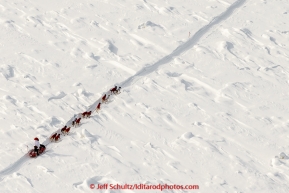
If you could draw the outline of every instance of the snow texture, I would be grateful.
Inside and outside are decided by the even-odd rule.
[[[21,192],[42,193],[59,192],[96,192],[90,189],[90,184],[162,184],[199,185],[199,190],[163,190],[163,192],[198,192],[207,193],[224,192],[289,193],[289,110],[288,106],[289,100],[289,36],[288,21],[289,5],[287,0],[195,0],[185,1],[169,0],[165,1],[155,0],[67,1],[16,1],[0,2],[0,115],[2,126],[0,130],[0,192],[10,193]],[[94,111],[90,118],[82,119],[79,126],[72,127],[69,134],[62,137],[57,143],[50,142],[49,137],[65,125],[70,126],[84,111]],[[29,158],[27,153],[33,146],[34,136],[47,146],[45,153],[36,158]],[[120,94],[111,96],[105,104],[101,99],[115,85],[122,87]],[[160,190],[101,190],[100,192],[160,192]],[[94,112],[100,102],[102,107],[98,112]]]

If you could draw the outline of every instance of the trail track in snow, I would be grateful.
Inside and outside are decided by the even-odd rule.
[[[27,152],[25,155],[24,155],[19,159],[7,167],[0,171],[0,181],[2,181],[6,176],[11,174],[17,171],[21,168],[21,166],[25,164],[27,161],[35,159],[36,158],[30,158]],[[91,111],[94,113],[94,109],[95,110],[98,103],[102,101],[102,96],[105,94],[107,95],[112,93],[109,91],[105,93],[103,93],[103,95],[91,105],[90,106],[86,111],[86,112]],[[77,118],[81,117],[81,113],[74,115],[65,125],[72,128],[71,129],[71,130],[76,129],[73,127],[72,126],[72,121],[76,118]],[[47,147],[51,142],[50,141],[50,136],[49,136],[41,143],[43,144]],[[57,129],[59,130],[54,131],[51,135],[56,132],[59,133],[61,133],[61,129]],[[114,95],[110,95],[110,100],[112,99]],[[44,152],[45,154],[48,150],[46,147],[46,151]],[[62,135],[60,135],[63,137],[66,137]],[[42,156],[42,155],[43,154],[39,155]],[[104,104],[103,102],[102,105]],[[83,118],[82,121],[84,120]],[[75,127],[77,128],[79,127]]]
[[[119,84],[123,87],[123,88],[131,85],[139,78],[149,74],[153,72],[161,66],[171,61],[176,57],[189,50],[190,49],[199,42],[202,37],[205,36],[210,29],[224,21],[230,17],[236,9],[240,8],[246,1],[247,0],[238,0],[230,6],[222,13],[218,16],[215,17],[211,22],[200,29],[187,41],[178,47],[170,54],[164,57],[152,65],[150,66],[145,67],[138,72],[134,75],[130,77],[126,80]]]
[[[127,87],[133,84],[133,82],[144,76],[149,74],[153,72],[161,66],[171,61],[176,57],[187,51],[197,44],[203,36],[205,36],[210,29],[224,21],[230,17],[236,9],[240,8],[247,0],[238,0],[230,6],[222,13],[218,16],[214,18],[211,22],[200,29],[187,41],[178,47],[170,54],[164,57],[152,65],[144,68],[126,80],[119,84],[122,88]],[[11,174],[17,171],[29,160],[34,161],[26,154],[7,167],[0,171],[0,181],[2,181],[6,176]],[[95,109],[97,105],[101,100],[101,97],[86,110],[89,111]],[[67,122],[66,126],[70,126],[73,119],[80,116],[80,114],[76,115],[78,116],[74,116]],[[47,142],[49,142],[49,137],[43,142],[48,146]],[[108,94],[111,92],[109,91],[103,94]],[[60,132],[60,129],[54,132]]]
[[[30,157],[26,154],[23,156],[15,162],[4,169],[0,172],[0,181],[2,181],[5,177],[6,176],[11,174],[16,171],[20,169],[22,165],[30,159]]]

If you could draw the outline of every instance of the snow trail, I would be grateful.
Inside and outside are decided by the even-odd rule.
[[[15,162],[7,167],[1,171],[0,172],[0,181],[2,181],[3,180],[5,176],[12,174],[14,172],[15,172],[20,169],[22,165],[26,163],[27,161],[31,159],[26,153],[24,156],[23,156]]]
[[[1,171],[0,172],[0,182],[7,176],[19,170],[23,164],[24,164],[29,160],[34,160],[32,157],[31,159],[27,153],[24,155],[19,159],[5,168]],[[111,93],[111,91],[106,91],[108,92],[103,93],[100,98],[95,101],[85,112],[92,111],[93,114],[97,114],[94,111],[99,103],[104,104],[106,103],[102,103],[102,97],[105,93],[108,97],[108,95],[111,95],[110,100],[116,95]],[[54,143],[50,141],[50,136],[54,133],[60,133],[63,138],[66,135],[61,134],[61,129],[59,129],[55,131],[42,142],[42,144],[46,146],[46,149],[44,153],[47,151],[47,148],[49,144]],[[73,116],[65,125],[69,127],[73,128],[72,123],[72,121],[76,118],[82,118],[81,113],[73,115]],[[80,126],[76,127],[77,128]]]
[[[140,77],[144,76],[153,72],[160,66],[165,64],[171,61],[174,57],[178,56],[188,50],[192,48],[211,28],[225,20],[230,17],[235,10],[243,5],[247,0],[238,0],[226,9],[227,10],[222,13],[218,16],[213,19],[210,23],[200,29],[186,42],[178,47],[170,54],[164,57],[152,65],[144,68],[120,84],[121,88],[132,85],[133,81]],[[27,161],[31,159],[26,153],[25,155],[15,162],[1,171],[0,172],[0,181],[4,180],[4,177],[20,169],[23,164]],[[101,98],[97,99],[86,111],[93,111],[96,107],[99,102],[101,102]],[[81,117],[79,113],[78,115],[72,117],[65,125],[70,126],[73,119]],[[46,147],[50,144],[49,135],[43,143]],[[56,97],[52,97],[48,100],[56,99],[63,96],[57,96]],[[111,94],[109,90],[103,94]],[[60,133],[60,128],[55,132]],[[131,73],[134,71],[125,69]]]
[[[123,88],[132,85],[132,83],[138,78],[136,77],[141,77],[151,73],[155,71],[158,67],[167,63],[173,60],[175,58],[174,57],[178,56],[192,48],[195,44],[196,45],[203,36],[206,35],[209,30],[216,25],[227,19],[232,15],[234,11],[243,5],[246,1],[247,0],[237,0],[222,13],[218,16],[214,18],[211,22],[200,29],[187,41],[183,44],[178,47],[170,54],[164,57],[152,65],[150,66],[145,67],[138,72],[134,75],[130,77],[126,80],[119,84],[123,87]]]
[[[76,192],[90,192],[90,185],[141,183],[148,185],[169,184],[197,184],[200,192],[273,192],[289,192],[289,155],[286,143],[289,135],[288,124],[288,70],[286,66],[289,54],[287,41],[289,33],[285,24],[288,11],[285,1],[272,2],[268,1],[231,0],[179,1],[175,0],[147,2],[139,1],[123,1],[113,6],[105,1],[81,3],[74,0],[61,3],[29,1],[14,4],[1,2],[0,32],[2,39],[0,46],[4,47],[0,65],[0,79],[3,83],[0,88],[1,144],[0,192]],[[70,128],[71,133],[55,143],[50,143],[49,136],[55,132],[60,133],[64,125],[69,125],[85,111],[94,110],[110,87],[122,83],[132,77],[123,89],[123,95],[115,96],[89,119],[81,119],[81,126]],[[26,146],[33,147],[32,140],[36,135],[48,150],[37,159],[25,158]],[[163,190],[167,192],[193,192],[196,190]],[[242,3],[235,8],[231,7],[234,3]],[[99,192],[114,192],[104,189]]]

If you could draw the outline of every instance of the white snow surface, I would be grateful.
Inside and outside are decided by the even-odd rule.
[[[156,185],[160,184],[199,185],[199,190],[163,190],[162,192],[241,193],[289,193],[289,187],[289,65],[289,0],[98,0],[41,1],[31,0],[1,0],[0,5],[0,111],[1,115],[0,156],[0,193],[27,192],[31,193],[72,192],[161,192],[160,190],[102,190],[90,189],[90,184],[141,184]],[[119,95],[112,96],[107,104],[102,104],[101,110],[81,122],[80,127],[72,128],[69,135],[61,137],[61,142],[50,144],[48,138],[84,111],[95,108],[103,95],[116,85],[123,87]],[[36,158],[28,158],[27,151],[33,147],[33,137],[38,137],[41,143],[47,144],[46,153]]]

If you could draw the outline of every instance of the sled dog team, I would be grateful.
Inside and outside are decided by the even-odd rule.
[[[102,102],[103,103],[107,103],[109,98],[111,97],[109,96],[113,94],[115,95],[120,94],[120,91],[121,87],[119,87],[115,86],[114,88],[110,89],[110,95],[109,93],[107,97],[106,93],[101,99],[101,102],[98,104],[95,110],[98,113],[100,111]],[[74,127],[76,127],[80,125],[80,122],[82,118],[90,118],[92,111],[87,111],[89,112],[85,112],[81,113],[81,117],[77,118],[75,118],[72,122],[71,126]],[[36,136],[34,139],[34,150],[39,156],[39,148],[44,145],[39,143],[39,140]],[[50,137],[50,141],[53,142],[57,142],[60,138],[60,133],[56,132]],[[71,128],[66,125],[61,129],[61,132],[63,135],[67,135],[69,133],[70,129]]]

